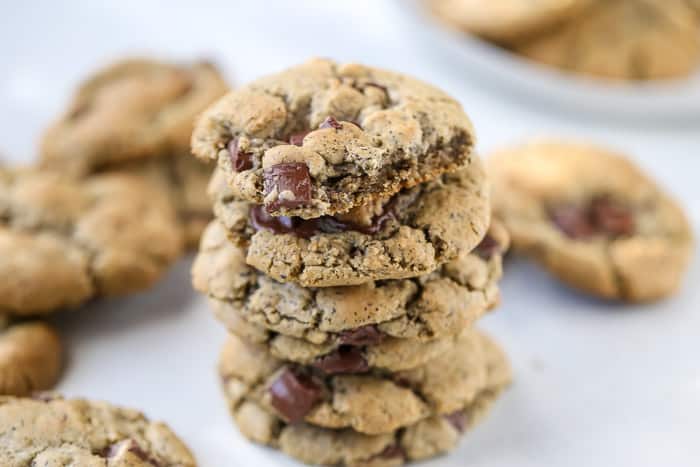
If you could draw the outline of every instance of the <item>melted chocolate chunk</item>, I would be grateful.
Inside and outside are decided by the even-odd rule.
[[[289,143],[296,146],[302,146],[304,137],[311,132],[309,131],[304,131],[296,133],[295,133],[289,136]]]
[[[281,163],[265,169],[263,174],[265,196],[274,191],[277,191],[277,197],[273,202],[268,205],[268,210],[276,210],[280,208],[288,208],[292,209],[308,205],[311,199],[311,178],[308,166],[304,163],[295,162],[291,163]]]
[[[475,253],[480,257],[485,260],[490,260],[494,255],[500,251],[500,245],[492,236],[487,233],[486,235],[478,245],[475,249]]]
[[[384,339],[386,335],[374,325],[367,325],[351,330],[340,332],[338,339],[341,344],[355,346],[371,346],[380,344]]]
[[[253,165],[250,153],[246,153],[238,149],[238,139],[234,138],[229,142],[228,147],[229,155],[231,162],[232,166],[237,173],[242,171],[251,169]]]
[[[399,458],[406,459],[406,454],[401,446],[397,444],[391,444],[385,448],[382,452],[374,456],[368,460],[385,459],[390,459]]]
[[[320,129],[331,128],[338,130],[342,129],[342,124],[335,119],[334,117],[330,116],[328,116],[319,126]]]
[[[301,422],[313,407],[321,398],[321,388],[308,376],[287,368],[280,375],[272,384],[269,389],[271,397],[271,404],[284,419],[291,423]]]
[[[444,415],[444,417],[455,429],[461,433],[465,431],[467,424],[467,419],[465,413],[462,411],[457,411],[450,414]]]
[[[597,234],[602,234],[615,237],[633,234],[635,228],[633,215],[630,210],[606,196],[599,196],[594,198],[585,206],[566,204],[552,207],[549,211],[550,218],[559,229],[569,237],[573,239],[584,239]]]
[[[556,206],[550,209],[550,218],[559,229],[570,238],[574,239],[578,239],[590,237],[594,232],[593,226],[590,223],[586,211],[578,206],[568,204]]]
[[[131,453],[142,461],[150,464],[156,467],[160,467],[161,464],[140,447],[134,440],[130,438],[105,447],[98,453],[101,457],[109,459],[117,456],[120,452],[125,451]]]
[[[321,370],[327,374],[339,374],[362,373],[369,371],[369,367],[368,363],[364,357],[360,348],[347,345],[343,345],[331,353],[317,359],[312,365]]]

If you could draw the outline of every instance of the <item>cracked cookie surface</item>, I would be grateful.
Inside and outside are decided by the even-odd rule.
[[[19,467],[71,465],[85,467],[125,466],[134,467],[195,467],[196,463],[188,449],[164,423],[150,421],[140,412],[130,409],[116,407],[104,402],[96,402],[76,399],[46,398],[37,399],[0,397],[0,458],[4,467]]]
[[[210,186],[215,214],[227,228],[233,241],[248,244],[246,262],[279,282],[294,282],[307,287],[348,286],[379,280],[412,277],[432,272],[442,264],[454,259],[460,252],[471,251],[484,237],[490,221],[490,205],[489,186],[481,162],[476,158],[469,168],[442,176],[437,180],[404,190],[388,200],[357,208],[345,215],[307,220],[296,218],[266,216],[262,209],[236,197],[222,181],[221,172],[216,173]]]
[[[483,391],[504,387],[510,380],[510,370],[502,351],[485,336],[473,330],[465,330],[451,349],[427,364],[413,369],[389,374],[378,372],[362,375],[325,375],[304,367],[294,366],[272,356],[265,347],[230,336],[222,352],[219,369],[227,399],[234,413],[247,401],[255,402],[272,417],[295,423],[302,420],[317,427],[340,430],[349,428],[356,432],[373,435],[390,433],[434,416],[451,414],[463,410],[475,402]],[[288,400],[280,401],[283,396]]]
[[[145,59],[129,59],[114,64],[99,71],[79,87],[66,113],[45,132],[40,146],[42,167],[76,176],[84,176],[116,163],[149,157],[188,152],[190,137],[195,117],[208,105],[227,91],[227,86],[214,66],[205,62],[181,65]]]
[[[441,91],[427,84],[400,74],[355,64],[338,64],[328,60],[316,59],[277,74],[259,79],[226,95],[210,107],[199,119],[192,136],[192,152],[202,159],[217,160],[230,185],[241,199],[265,206],[271,215],[285,215],[312,218],[346,212],[352,208],[391,196],[402,189],[430,180],[471,163],[474,138],[472,125],[459,103]]]
[[[227,230],[217,221],[213,221],[204,234],[199,253],[193,265],[193,284],[197,290],[208,295],[216,315],[233,331],[243,335],[256,336],[255,340],[262,342],[273,337],[270,332],[303,339],[311,343],[334,348],[344,340],[343,333],[361,328],[373,328],[389,337],[428,339],[454,335],[473,322],[498,301],[498,282],[501,276],[501,257],[509,245],[508,235],[500,225],[494,222],[481,246],[471,252],[462,252],[456,259],[427,275],[410,279],[372,282],[356,286],[313,288],[306,288],[290,283],[278,283],[246,264],[246,247],[231,242],[227,236]]]
[[[8,319],[0,317],[0,395],[25,396],[37,391],[43,391],[51,389],[59,379],[61,373],[63,361],[63,345],[58,335],[53,328],[46,324],[39,322],[21,322],[13,323]]]
[[[499,151],[489,159],[490,174],[494,185],[494,214],[503,221],[511,235],[514,250],[533,257],[542,264],[554,275],[571,286],[600,297],[630,301],[651,301],[670,295],[679,287],[688,264],[693,245],[692,232],[682,209],[633,163],[622,156],[595,146],[567,142],[541,141]]]
[[[700,61],[700,38],[698,34],[698,20],[685,0],[596,0],[588,9],[570,21],[563,24],[549,32],[517,45],[514,50],[532,60],[574,72],[614,79],[643,80],[686,76],[694,70]]]
[[[75,307],[97,296],[112,296],[130,293],[147,288],[157,281],[181,253],[182,241],[176,217],[169,202],[140,179],[123,175],[105,175],[92,177],[78,182],[53,173],[0,169],[0,256],[4,259],[0,263],[0,311],[13,315],[34,315]]]
[[[480,36],[498,43],[516,43],[526,37],[533,35],[559,22],[573,17],[591,3],[592,0],[435,0],[426,0],[427,5],[438,18],[446,23],[464,31]]]

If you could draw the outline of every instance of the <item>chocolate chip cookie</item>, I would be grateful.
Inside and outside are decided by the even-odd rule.
[[[378,340],[387,337],[428,339],[453,335],[474,321],[498,301],[498,281],[501,276],[501,257],[508,245],[508,235],[495,223],[478,248],[471,252],[463,251],[456,259],[430,274],[410,279],[373,282],[345,287],[304,288],[294,284],[281,284],[267,277],[245,263],[245,247],[230,242],[221,223],[214,221],[203,235],[200,252],[193,266],[193,287],[209,296],[216,314],[233,332],[257,334],[259,341],[267,341],[269,332],[304,339],[314,344],[337,346],[355,341]]]
[[[432,86],[400,74],[355,64],[338,64],[329,60],[316,59],[277,74],[259,79],[225,96],[207,110],[198,121],[192,136],[192,149],[195,155],[205,160],[217,160],[230,185],[241,199],[262,205],[270,215],[298,216],[307,219],[347,212],[354,207],[371,204],[380,199],[391,197],[403,188],[410,187],[471,164],[474,135],[471,123],[458,102]]]
[[[210,190],[215,201],[214,212],[227,228],[233,241],[248,245],[246,262],[279,282],[294,282],[307,287],[347,286],[378,280],[411,277],[429,273],[444,263],[453,260],[460,252],[472,250],[482,239],[489,225],[490,209],[488,186],[481,162],[475,159],[470,168],[442,176],[438,179],[400,192],[389,199],[356,208],[346,214],[310,219],[269,215],[261,206],[242,201],[227,189],[219,171],[212,180]]]
[[[140,179],[123,175],[107,175],[91,177],[80,182],[69,180],[57,174],[45,172],[0,170],[0,277],[0,310],[11,315],[26,315],[41,314],[77,306],[97,296],[115,296],[144,289],[156,282],[181,253],[182,241],[176,217],[169,202]]]
[[[201,62],[185,66],[145,59],[126,59],[98,72],[79,87],[66,113],[44,133],[41,144],[41,162],[44,167],[72,175],[83,176],[94,172],[108,165],[135,159],[187,152],[194,119],[206,106],[226,92],[227,87],[220,74],[212,64]]]
[[[515,50],[532,60],[574,72],[615,79],[642,80],[686,76],[694,70],[700,61],[700,41],[697,18],[685,0],[596,0],[591,7],[576,17],[547,33],[516,45]]]
[[[56,332],[49,325],[39,322],[10,322],[9,318],[0,316],[0,395],[26,396],[35,391],[44,391],[52,388],[58,380],[62,369],[63,359],[63,346]]]
[[[682,209],[633,163],[622,156],[598,147],[574,143],[542,141],[497,152],[489,160],[494,189],[494,213],[504,222],[512,237],[514,250],[534,257],[556,276],[568,284],[597,296],[636,302],[656,300],[674,293],[680,284],[688,264],[693,242],[691,230]]]
[[[433,0],[426,0],[429,8],[443,22],[459,29],[485,38],[498,43],[516,43],[524,38],[545,30],[553,25],[566,19],[573,18],[589,4],[592,0]]]
[[[272,356],[266,347],[231,336],[223,350],[219,368],[227,398],[234,411],[244,401],[254,401],[270,414],[289,423],[305,422],[320,427],[334,429],[350,428],[361,433],[373,435],[390,433],[435,415],[449,415],[462,410],[474,402],[481,392],[494,386],[503,387],[509,381],[510,373],[504,356],[498,347],[481,334],[468,328],[460,336],[453,347],[427,364],[410,370],[389,373],[376,371],[363,374],[328,374],[316,368],[287,363]]]
[[[98,467],[103,466],[158,467],[196,467],[196,462],[188,449],[165,424],[148,420],[142,413],[131,409],[116,407],[104,402],[95,402],[77,399],[71,400],[49,397],[42,397],[38,399],[0,397],[0,458],[4,467],[65,466]]]

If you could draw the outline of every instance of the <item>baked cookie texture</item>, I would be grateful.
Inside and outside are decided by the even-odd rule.
[[[131,409],[116,407],[104,402],[95,402],[77,399],[69,400],[51,397],[42,397],[38,399],[7,397],[0,397],[0,458],[4,467],[63,466],[100,467],[107,466],[152,467],[196,467],[196,462],[189,450],[165,424],[148,420],[142,413]]]
[[[698,17],[686,0],[596,0],[586,11],[546,33],[515,45],[515,51],[535,61],[578,73],[614,79],[643,80],[686,76],[694,70],[700,61],[700,41]]]
[[[115,296],[146,289],[157,281],[181,253],[182,239],[175,214],[170,203],[141,179],[122,175],[95,176],[81,181],[74,181],[50,172],[0,170],[0,255],[3,259],[0,263],[0,311],[12,315],[35,315],[75,307],[97,296]]]
[[[599,147],[569,142],[540,141],[496,152],[488,161],[494,187],[494,214],[503,221],[512,236],[513,250],[533,257],[564,282],[583,291],[604,298],[638,302],[652,301],[671,295],[678,289],[687,267],[693,246],[693,236],[687,220],[680,206],[627,158]]]
[[[461,433],[479,421],[495,398],[510,381],[510,369],[500,349],[485,335],[472,331],[464,334],[450,355],[418,369],[392,375],[342,376],[329,380],[316,379],[313,383],[323,387],[325,392],[307,414],[305,423],[291,423],[270,404],[270,392],[276,378],[287,370],[282,362],[275,359],[264,348],[233,338],[224,346],[220,361],[220,374],[230,408],[241,432],[251,440],[276,447],[293,457],[309,464],[338,465],[400,465],[406,461],[423,459],[448,451],[456,445]]]
[[[549,28],[562,21],[573,18],[590,4],[592,0],[434,0],[426,0],[428,7],[438,19],[456,28],[482,37],[501,44],[513,44]]]
[[[338,64],[330,60],[316,59],[277,74],[259,79],[226,95],[204,112],[195,127],[192,137],[192,152],[204,160],[216,160],[239,198],[257,204],[263,204],[270,214],[311,218],[340,213],[394,195],[402,189],[433,179],[446,172],[470,165],[473,161],[474,132],[471,123],[458,102],[432,86],[400,74],[356,64]]]
[[[469,168],[441,176],[437,179],[400,192],[384,202],[356,208],[348,214],[311,220],[268,216],[264,210],[236,197],[222,180],[221,173],[216,173],[210,186],[215,214],[227,228],[233,241],[248,244],[246,262],[277,281],[294,282],[307,287],[320,287],[361,284],[376,280],[405,278],[430,273],[446,262],[453,260],[460,252],[471,251],[484,237],[490,221],[490,205],[489,186],[481,163],[476,157]]]
[[[187,152],[194,119],[206,106],[226,92],[227,86],[215,66],[207,62],[179,65],[146,59],[135,58],[118,62],[98,72],[79,87],[66,113],[45,132],[40,146],[41,164],[45,168],[77,176],[88,175],[106,166],[131,160]]]
[[[27,322],[13,323],[6,317],[0,317],[0,395],[26,396],[36,391],[43,391],[51,389],[59,379],[63,363],[63,346],[59,337],[53,328],[46,324],[39,322]]]
[[[246,264],[245,247],[228,241],[226,229],[217,220],[209,226],[202,239],[199,253],[193,265],[193,284],[197,290],[208,295],[216,314],[231,330],[256,336],[255,340],[266,341],[271,332],[306,340],[318,349],[335,347],[344,332],[370,326],[388,337],[428,340],[457,334],[498,302],[498,282],[502,274],[502,256],[508,247],[508,235],[499,224],[494,223],[481,248],[471,252],[464,251],[454,260],[431,273],[417,278],[366,283],[355,286],[315,288],[304,288],[292,283],[284,284],[274,281]]]

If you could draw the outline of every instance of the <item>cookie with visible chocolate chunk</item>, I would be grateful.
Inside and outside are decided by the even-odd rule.
[[[44,133],[41,143],[41,163],[42,167],[76,176],[87,175],[113,164],[136,159],[188,152],[189,142],[195,117],[208,105],[227,91],[227,86],[218,70],[211,63],[176,64],[146,59],[135,58],[121,61],[100,70],[79,87],[66,113]]]
[[[602,148],[584,144],[550,141],[541,141],[499,151],[489,159],[494,191],[494,214],[505,223],[511,235],[514,251],[532,256],[557,277],[571,286],[600,297],[636,302],[656,300],[672,294],[678,289],[688,264],[693,245],[692,232],[682,209],[645,174],[625,157]]]
[[[517,0],[426,0],[427,6],[436,17],[443,22],[453,27],[501,44],[512,44],[532,36],[549,28],[556,24],[571,18],[575,18],[592,0]]]
[[[443,92],[427,84],[401,74],[354,64],[338,64],[329,60],[315,59],[277,74],[259,79],[226,95],[208,109],[199,120],[192,136],[192,152],[201,159],[216,160],[240,199],[263,205],[269,214],[310,218],[333,215],[392,196],[404,188],[434,179],[440,175],[470,165],[473,160],[474,133],[471,123],[459,103]]]
[[[0,316],[0,395],[26,396],[36,391],[43,391],[51,389],[59,379],[63,363],[63,346],[58,335],[53,328],[43,322],[11,322],[9,318]]]
[[[356,208],[346,214],[310,219],[268,215],[265,209],[237,198],[222,180],[221,173],[217,172],[212,180],[210,191],[215,202],[214,213],[227,228],[232,241],[248,245],[246,262],[277,281],[294,282],[307,287],[322,287],[355,285],[378,280],[413,277],[431,272],[463,252],[472,250],[483,238],[488,228],[490,216],[489,187],[481,162],[475,159],[469,168],[445,175],[436,180],[402,191],[390,198]]]
[[[591,6],[580,15],[549,32],[516,45],[514,50],[532,60],[573,72],[614,79],[641,80],[681,77],[689,75],[700,64],[700,37],[698,33],[698,19],[686,0],[595,0]]]
[[[324,348],[332,349],[352,341],[390,337],[428,340],[453,335],[473,322],[498,301],[498,282],[501,276],[501,259],[508,245],[508,234],[495,222],[482,244],[473,252],[462,252],[456,259],[430,274],[410,279],[371,282],[355,286],[310,288],[276,282],[245,263],[246,247],[232,243],[221,223],[214,221],[203,236],[199,253],[193,266],[193,284],[197,290],[208,295],[216,315],[233,331],[243,335],[255,336],[254,341],[265,342],[274,337],[272,333],[303,339]]]
[[[159,191],[153,189],[140,178],[116,174],[96,176],[80,181],[73,181],[54,173],[17,170],[0,170],[0,277],[0,310],[11,315],[36,315],[75,307],[97,296],[115,296],[146,289],[157,281],[182,252],[182,240],[177,219],[170,204]]]
[[[375,371],[360,375],[335,374],[330,375],[313,367],[296,365],[275,358],[266,347],[231,336],[222,352],[219,369],[227,399],[234,413],[246,402],[254,402],[272,417],[293,424],[303,422],[319,427],[337,430],[348,429],[370,435],[390,433],[434,416],[450,416],[472,405],[484,391],[502,389],[510,380],[510,371],[502,351],[485,336],[473,330],[464,330],[451,349],[424,365],[408,370],[390,373]]]
[[[150,421],[139,411],[114,406],[105,402],[88,401],[79,399],[66,400],[58,397],[42,396],[35,399],[8,397],[0,397],[0,456],[6,467],[55,466],[71,466],[92,467],[105,466],[154,467],[196,467],[196,461],[186,446],[164,423]]]

